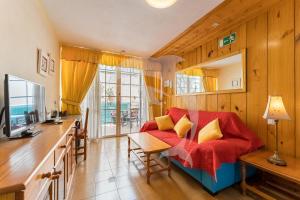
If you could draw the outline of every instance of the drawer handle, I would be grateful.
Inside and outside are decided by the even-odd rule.
[[[56,171],[51,174],[53,175],[61,175],[62,173],[62,171]]]
[[[68,136],[73,136],[73,133],[69,133],[71,134],[68,134]]]
[[[66,148],[66,145],[61,145],[60,148]]]
[[[60,175],[51,175],[50,179],[52,180],[56,180],[59,179]]]
[[[50,178],[52,174],[50,173],[52,172],[47,172],[49,173],[42,174],[41,177],[42,179],[49,178]]]
[[[55,180],[59,179],[59,178],[62,173],[62,171],[56,171],[54,172],[53,172],[50,179],[53,180]]]

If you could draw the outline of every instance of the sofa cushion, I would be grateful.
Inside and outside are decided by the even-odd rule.
[[[205,142],[222,138],[223,136],[219,126],[219,121],[217,118],[209,123],[204,127],[201,129],[198,135],[198,142],[199,144],[203,142]]]
[[[191,128],[192,128],[193,124],[186,116],[185,114],[176,124],[174,128],[175,132],[177,133],[178,137],[183,138],[184,138]]]
[[[168,130],[172,130],[174,128],[174,124],[170,116],[168,115],[163,115],[165,116],[155,117],[155,120],[157,124],[159,130],[163,131]]]
[[[169,109],[168,114],[172,119],[172,120],[174,123],[175,125],[185,114],[189,119],[189,114],[188,110],[174,107],[173,107]]]

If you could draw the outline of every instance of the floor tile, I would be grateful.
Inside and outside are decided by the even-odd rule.
[[[113,191],[111,192],[104,193],[100,195],[97,195],[95,198],[95,200],[120,200],[120,199],[119,195],[117,191]]]
[[[114,177],[113,179],[109,179],[104,181],[98,182],[96,183],[95,190],[95,194],[97,195],[102,194],[108,192],[114,191],[118,188],[116,186],[116,181]]]
[[[125,187],[118,189],[119,197],[120,195],[121,200],[141,200],[142,198],[138,191],[135,187],[130,186],[126,186],[128,187]]]

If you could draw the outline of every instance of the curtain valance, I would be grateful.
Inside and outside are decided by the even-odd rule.
[[[61,59],[71,61],[81,61],[90,63],[99,64],[110,66],[123,67],[131,67],[136,68],[143,69],[143,66],[148,62],[140,58],[139,58],[131,56],[121,55],[108,52],[103,52],[91,50],[83,48],[76,47],[62,46],[61,53]]]
[[[144,64],[143,59],[129,56],[115,54],[106,52],[102,52],[100,64],[108,66],[113,66],[130,67],[142,69]]]
[[[73,47],[63,46],[61,49],[61,59],[71,61],[79,61],[86,62],[90,63],[97,64],[101,62],[101,52],[97,52],[92,50],[86,49],[85,48]]]

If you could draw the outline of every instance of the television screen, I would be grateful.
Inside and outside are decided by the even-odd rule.
[[[45,121],[45,91],[44,87],[38,84],[13,76],[9,75],[5,75],[5,107],[6,123],[5,132],[8,137],[13,137],[27,130],[32,127],[36,123]]]

